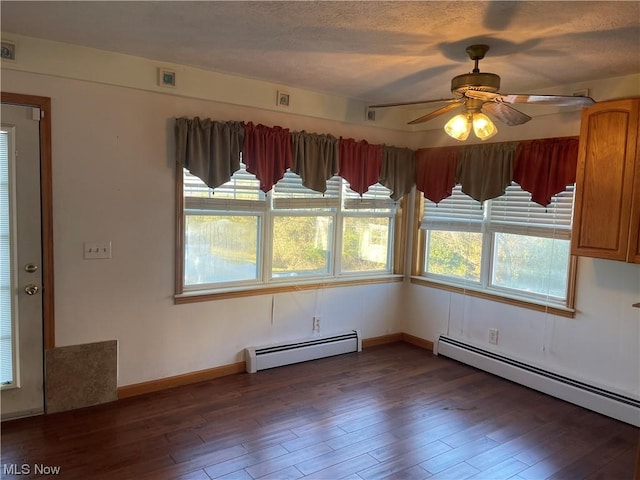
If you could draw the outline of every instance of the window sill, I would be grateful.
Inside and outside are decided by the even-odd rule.
[[[420,277],[412,276],[411,283],[415,284],[467,295],[477,298],[481,298],[523,308],[534,310],[568,318],[575,318],[575,310],[567,307],[555,306],[547,305],[543,303],[538,303],[533,300],[506,294],[499,294],[473,287],[463,287]]]
[[[282,283],[265,285],[247,286],[210,290],[203,290],[191,291],[174,295],[174,304],[184,304],[242,297],[300,291],[328,288],[386,283],[403,282],[404,275],[384,275],[386,276],[365,277],[361,276],[331,280],[289,283],[283,284]]]

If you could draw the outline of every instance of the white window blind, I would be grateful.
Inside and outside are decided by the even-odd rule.
[[[12,219],[9,162],[9,132],[0,130],[0,313],[0,385],[11,385],[14,381],[14,372],[13,365],[14,361],[12,328],[14,313],[12,302],[12,284],[11,231],[10,227]]]
[[[377,183],[369,187],[368,191],[361,196],[349,188],[349,185],[345,180],[343,192],[343,205],[345,209],[376,210],[384,209],[387,210],[395,209],[398,203],[391,199],[391,190],[379,183]]]
[[[340,191],[342,180],[340,177],[335,176],[326,181],[327,189],[324,193],[317,192],[310,189],[303,185],[301,177],[291,171],[287,171],[284,176],[274,187],[272,191],[273,203],[273,209],[297,209],[320,208],[338,208],[340,201]]]
[[[444,199],[438,204],[426,199],[425,202],[424,213],[421,224],[421,229],[436,230],[461,231],[481,231],[484,215],[484,211],[481,203],[473,199],[461,191],[461,185],[454,186],[451,196]]]
[[[563,239],[570,239],[574,188],[570,186],[564,191],[552,197],[551,203],[547,207],[543,207],[531,201],[531,194],[521,189],[519,185],[514,183],[506,189],[505,195],[485,202],[484,206],[462,192],[460,184],[455,187],[451,196],[443,200],[437,205],[426,199],[421,228],[431,230],[482,231],[483,220],[490,231]]]
[[[246,166],[241,162],[241,168],[232,175],[231,180],[214,189],[210,188],[196,176],[192,175],[185,169],[183,179],[185,202],[185,210],[262,210],[266,209],[265,194],[260,189],[260,183],[254,175],[246,171]]]
[[[551,202],[546,208],[530,200],[532,194],[521,189],[519,185],[514,183],[508,187],[504,195],[495,199],[491,200],[489,229],[498,232],[519,234],[552,238],[569,239],[571,231],[572,212],[574,187],[570,186],[564,191],[552,197]]]

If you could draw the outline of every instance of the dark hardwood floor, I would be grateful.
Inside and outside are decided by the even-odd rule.
[[[370,348],[358,354],[351,354],[249,374],[240,374],[81,410],[2,423],[2,478],[11,478],[9,465],[27,465],[32,474],[15,478],[35,478],[35,467],[61,467],[57,478],[92,479],[274,479],[450,479],[633,479],[638,445],[638,429],[493,376],[410,345],[399,343]]]

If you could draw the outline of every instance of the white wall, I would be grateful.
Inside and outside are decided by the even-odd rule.
[[[580,258],[578,266],[576,305],[577,311],[575,318],[568,318],[414,284],[409,285],[407,321],[403,330],[410,334],[435,341],[441,333],[491,351],[511,357],[578,380],[636,398],[640,398],[640,313],[630,305],[639,301],[640,289],[640,266],[598,259]],[[488,328],[497,328],[499,332],[499,345],[488,344]]]
[[[636,398],[640,398],[640,309],[631,306],[640,301],[640,265],[598,259],[580,258],[578,264],[575,319],[566,318],[414,284],[408,285],[406,295],[409,312],[403,329],[407,333],[435,341],[439,334],[446,334],[476,345],[573,378]],[[558,115],[546,115],[535,118],[529,123],[510,130],[504,127],[501,131],[503,140],[579,135],[580,113],[568,111]],[[593,82],[585,86],[597,100],[620,98],[640,95],[640,75]],[[426,143],[450,144],[445,135],[430,130]],[[495,346],[488,343],[488,328],[499,328],[499,345]]]
[[[486,331],[489,326],[500,328],[499,351],[638,397],[639,369],[639,311],[629,306],[639,300],[640,266],[586,259],[579,261],[576,319],[567,319],[406,283],[323,289],[181,305],[173,305],[174,243],[174,194],[173,117],[200,116],[223,120],[244,120],[415,148],[436,145],[444,135],[435,130],[414,133],[398,129],[378,128],[353,119],[354,106],[346,99],[319,97],[312,92],[295,92],[297,102],[325,105],[314,118],[306,106],[284,112],[266,103],[278,86],[255,84],[261,94],[260,109],[221,102],[220,97],[243,98],[244,83],[218,79],[211,73],[188,70],[195,91],[179,88],[173,91],[155,87],[155,65],[150,61],[31,39],[20,38],[21,64],[2,64],[2,91],[52,97],[53,194],[56,325],[56,345],[61,346],[118,338],[119,342],[119,386],[126,385],[237,362],[245,346],[310,336],[312,315],[322,316],[322,334],[359,328],[367,338],[402,331],[433,341],[439,332],[449,331],[486,347]],[[545,116],[529,128],[504,129],[508,139],[578,134],[576,112]],[[112,241],[112,260],[82,260],[82,244],[86,241]],[[625,82],[609,81],[614,91]],[[208,84],[215,95],[205,91]]]
[[[223,120],[244,120],[391,143],[403,137],[393,132],[280,113],[58,77],[4,70],[2,80],[3,91],[52,97],[53,190],[56,346],[63,346],[112,339],[119,339],[119,386],[126,385],[241,361],[243,347],[310,336],[312,315],[322,316],[322,334],[360,328],[365,338],[400,331],[397,318],[400,283],[304,291],[182,305],[173,305],[175,207],[174,202],[173,119],[177,116],[200,116]],[[112,260],[82,260],[84,241],[112,241]]]

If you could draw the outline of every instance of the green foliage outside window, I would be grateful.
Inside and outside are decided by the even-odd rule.
[[[569,256],[569,240],[555,239],[500,233],[496,233],[494,269],[492,281],[493,285],[562,298],[566,293],[568,273],[567,268]]]
[[[276,216],[273,220],[273,240],[272,270],[274,276],[281,276],[318,273],[327,273],[329,268],[332,228],[333,218],[326,216]]]
[[[355,272],[383,270],[387,267],[389,224],[389,217],[347,217],[344,219],[343,234],[342,263],[342,271]]]
[[[476,282],[480,280],[482,245],[482,237],[481,233],[445,231],[429,231],[429,240],[427,272],[433,274],[451,276]]]

